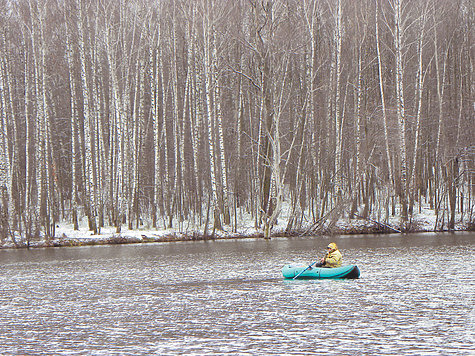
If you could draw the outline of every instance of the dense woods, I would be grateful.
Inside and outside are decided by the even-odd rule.
[[[384,223],[394,216],[401,218],[400,229],[411,229],[412,216],[424,206],[432,208],[438,219],[434,229],[453,229],[457,219],[475,221],[475,171],[473,55],[474,6],[471,0],[143,0],[0,0],[0,183],[1,189],[0,238],[53,238],[57,223],[71,222],[77,228],[84,217],[95,234],[105,226],[134,229],[139,227],[193,229],[207,235],[218,229],[235,229],[244,215],[253,217],[253,224],[268,235],[285,207],[289,209],[287,231],[316,231],[322,225],[332,226],[339,218],[370,218]]]

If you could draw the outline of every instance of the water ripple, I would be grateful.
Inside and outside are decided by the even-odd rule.
[[[279,269],[290,256],[301,256],[309,253],[308,242],[299,240],[243,241],[244,247],[232,242],[186,245],[181,254],[176,249],[168,256],[165,245],[152,245],[145,249],[120,247],[120,255],[114,250],[117,246],[89,249],[68,250],[66,258],[57,252],[54,258],[29,262],[25,260],[0,262],[0,341],[2,355],[148,355],[187,354],[296,355],[325,354],[334,355],[473,355],[474,287],[473,266],[474,239],[461,239],[449,244],[442,240],[438,243],[394,239],[383,237],[368,239],[354,237],[339,241],[347,261],[358,261],[363,274],[359,280],[282,280]],[[418,251],[413,255],[414,243]]]

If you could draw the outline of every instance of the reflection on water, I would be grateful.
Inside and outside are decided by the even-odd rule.
[[[474,349],[474,234],[437,234],[334,237],[341,249],[345,263],[357,263],[363,275],[357,280],[283,280],[280,270],[288,262],[312,262],[322,253],[329,240],[324,238],[222,241],[52,249],[21,251],[0,251],[0,345],[2,355],[77,354],[111,354],[124,355],[157,354],[309,354],[324,353],[334,355],[469,355]]]

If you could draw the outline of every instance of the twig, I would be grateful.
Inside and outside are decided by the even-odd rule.
[[[380,222],[376,220],[372,219],[368,217],[365,218],[359,215],[355,214],[356,217],[370,221],[382,226],[390,229],[396,232],[401,233],[403,232],[386,224]]]

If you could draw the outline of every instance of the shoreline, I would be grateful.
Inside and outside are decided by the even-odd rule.
[[[213,235],[204,235],[195,231],[187,233],[177,232],[171,232],[159,234],[153,231],[135,231],[135,234],[119,233],[96,235],[76,237],[71,237],[63,234],[50,240],[18,241],[15,243],[9,241],[0,245],[0,250],[7,249],[20,249],[53,248],[71,247],[92,246],[137,244],[171,242],[204,241],[248,239],[246,238],[264,239],[264,233],[256,231],[252,233],[231,233],[223,231],[219,231]],[[313,232],[302,230],[300,231],[296,230],[288,232],[284,231],[274,231],[268,239],[287,237],[322,236],[351,235],[392,234],[398,234],[452,232],[464,232],[475,231],[475,223],[470,223],[451,230],[444,229],[439,230],[419,228],[411,229],[404,231],[399,231],[391,227],[384,227],[377,224],[372,225],[336,227],[330,230],[317,232]]]

